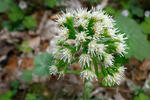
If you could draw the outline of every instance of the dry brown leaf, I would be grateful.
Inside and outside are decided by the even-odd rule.
[[[15,55],[13,55],[8,61],[7,65],[5,66],[6,70],[10,71],[14,71],[17,70],[18,66],[18,57]]]
[[[149,71],[150,69],[150,57],[148,57],[148,59],[147,57],[139,67],[140,70],[143,71]]]
[[[50,18],[52,20],[57,20],[59,18],[56,16],[60,15],[58,13],[57,14],[53,14]]]
[[[43,41],[45,42],[41,44],[41,51],[44,52],[46,51],[48,46],[49,46],[49,42],[47,41]]]
[[[40,43],[40,37],[39,36],[34,38],[33,38],[29,40],[28,41],[30,47],[34,49],[38,47],[39,47]]]
[[[34,59],[32,58],[22,58],[21,68],[23,69],[32,70],[34,65],[34,63],[33,65]]]
[[[137,81],[141,81],[147,78],[147,72],[145,71],[136,71],[136,74],[135,72],[134,76]]]

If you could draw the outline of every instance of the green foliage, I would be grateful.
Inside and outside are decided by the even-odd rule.
[[[0,95],[0,100],[12,100],[13,92],[9,90],[4,94]]]
[[[1,25],[10,31],[21,31],[25,29],[24,25],[22,23],[18,22],[13,22],[7,21],[3,21],[2,20]]]
[[[24,15],[24,12],[16,5],[12,5],[10,9],[10,13],[8,15],[9,19],[14,22],[18,21],[23,19]]]
[[[122,56],[116,55],[115,58],[114,62],[115,66],[121,66],[123,64],[127,63],[128,59]]]
[[[32,71],[30,70],[24,70],[22,75],[22,79],[24,82],[28,82],[32,81]]]
[[[9,13],[8,14],[8,19],[9,17],[10,21],[5,21],[5,20],[1,22],[1,25],[6,28],[10,31],[21,31],[25,29],[25,28],[30,29],[34,29],[36,26],[36,20],[30,16],[26,16],[26,14],[23,10],[22,11],[16,3],[11,0],[2,0],[2,2],[0,2],[0,7],[3,7],[1,10],[0,11],[0,12],[5,11],[8,9]],[[4,7],[2,6],[6,6]]]
[[[140,60],[142,60],[147,57],[150,56],[150,52],[149,54],[150,48],[150,44],[148,40],[146,39],[146,35],[144,35],[140,26],[141,25],[139,25],[133,20],[128,18],[121,15],[120,15],[116,17],[116,20],[117,26],[121,32],[122,32],[126,33],[128,37],[129,46],[128,55],[127,53],[126,57],[130,57],[133,56],[139,59]]]
[[[31,52],[32,50],[33,49],[29,46],[29,42],[25,41],[23,41],[21,45],[16,44],[16,45],[20,51],[27,53]]]
[[[95,5],[93,4],[98,3],[102,1],[100,0],[86,0],[87,3],[88,1],[91,5]]]
[[[54,63],[54,59],[52,55],[46,52],[44,53],[43,53],[39,55],[34,58],[34,72],[36,75],[43,76],[48,76],[49,74],[49,66],[53,65]]]
[[[134,97],[133,100],[149,100],[149,98],[146,94],[142,93],[138,94],[140,95]]]
[[[12,98],[17,92],[19,86],[19,82],[16,80],[17,81],[13,81],[11,84],[11,86],[12,90],[9,90],[5,93],[0,95],[0,100],[14,100]]]
[[[74,26],[74,21],[72,17],[69,18],[68,17],[66,23],[64,23],[64,26],[68,28],[66,29],[69,29],[69,39],[75,39],[77,37],[75,36],[76,34]]]
[[[23,21],[24,26],[28,29],[34,29],[36,26],[36,19],[32,18],[32,16],[25,16],[24,20]]]
[[[6,11],[9,7],[9,5],[11,1],[12,0],[1,0],[0,3],[0,13],[2,13]]]
[[[42,94],[43,94],[44,91],[46,91],[46,86],[44,84],[40,83],[35,83],[31,85],[30,86],[28,89],[28,93],[36,94],[38,96]]]
[[[123,8],[124,9],[129,9],[129,8],[131,5],[131,3],[129,2],[124,1],[126,0],[121,0],[121,5]]]
[[[19,81],[15,80],[17,81],[13,81],[11,84],[11,86],[12,88],[17,90],[19,86]]]
[[[87,29],[88,29],[88,35],[92,36],[93,34],[94,36],[94,31],[92,27],[94,26],[95,22],[95,20],[94,19],[90,19],[89,22]]]
[[[34,94],[28,93],[25,98],[25,100],[36,100],[36,95]]]
[[[134,95],[135,95],[133,99],[134,100],[149,100],[149,97],[146,95],[141,87],[135,87]]]
[[[116,10],[111,6],[107,6],[105,9],[106,13],[113,15],[115,15],[116,14]]]
[[[143,17],[144,13],[143,9],[139,8],[141,7],[135,6],[131,6],[131,10],[133,14],[139,17]]]
[[[150,34],[150,17],[146,18],[145,17],[145,21],[141,23],[142,28],[144,33],[149,34]]]
[[[53,8],[56,4],[56,0],[45,0],[45,3],[49,6],[47,7]]]

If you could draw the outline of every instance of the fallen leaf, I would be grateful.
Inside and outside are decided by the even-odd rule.
[[[48,41],[44,41],[44,43],[41,43],[41,48],[40,46],[41,52],[45,52],[47,49],[49,45],[49,42]]]
[[[32,70],[33,69],[34,63],[33,65],[34,59],[32,58],[22,58],[21,67],[22,69],[27,70]]]
[[[123,97],[120,93],[116,93],[114,97],[115,97],[115,100],[125,100],[125,98],[123,98]]]
[[[147,72],[145,71],[138,71],[140,70],[136,71],[137,72],[133,75],[137,81],[141,81],[147,78]]]
[[[150,57],[149,57],[145,59],[141,65],[140,67],[139,65],[139,69],[142,71],[149,71],[150,69]]]
[[[58,18],[57,16],[60,14],[53,14],[50,18],[50,19],[55,20],[59,19]]]
[[[33,49],[37,48],[38,46],[39,48],[40,42],[40,37],[39,36],[34,38],[33,38],[27,41],[28,42],[30,47]]]
[[[13,55],[8,61],[7,65],[5,67],[6,70],[10,71],[14,72],[13,71],[17,70],[18,66],[18,57],[15,55]]]

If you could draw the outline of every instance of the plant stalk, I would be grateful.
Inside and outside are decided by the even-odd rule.
[[[84,87],[83,100],[90,100],[90,94],[92,90],[93,86],[91,82],[86,80],[84,82]]]

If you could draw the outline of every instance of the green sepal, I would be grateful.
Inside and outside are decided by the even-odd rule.
[[[88,36],[93,36],[95,34],[93,28],[94,25],[96,21],[95,20],[91,18],[90,20],[89,18],[89,22],[87,28],[88,32],[87,33]]]
[[[67,18],[66,24],[65,22],[64,25],[69,31],[68,33],[69,35],[68,39],[75,39],[76,37],[76,32],[74,26],[74,18],[73,17]]]

